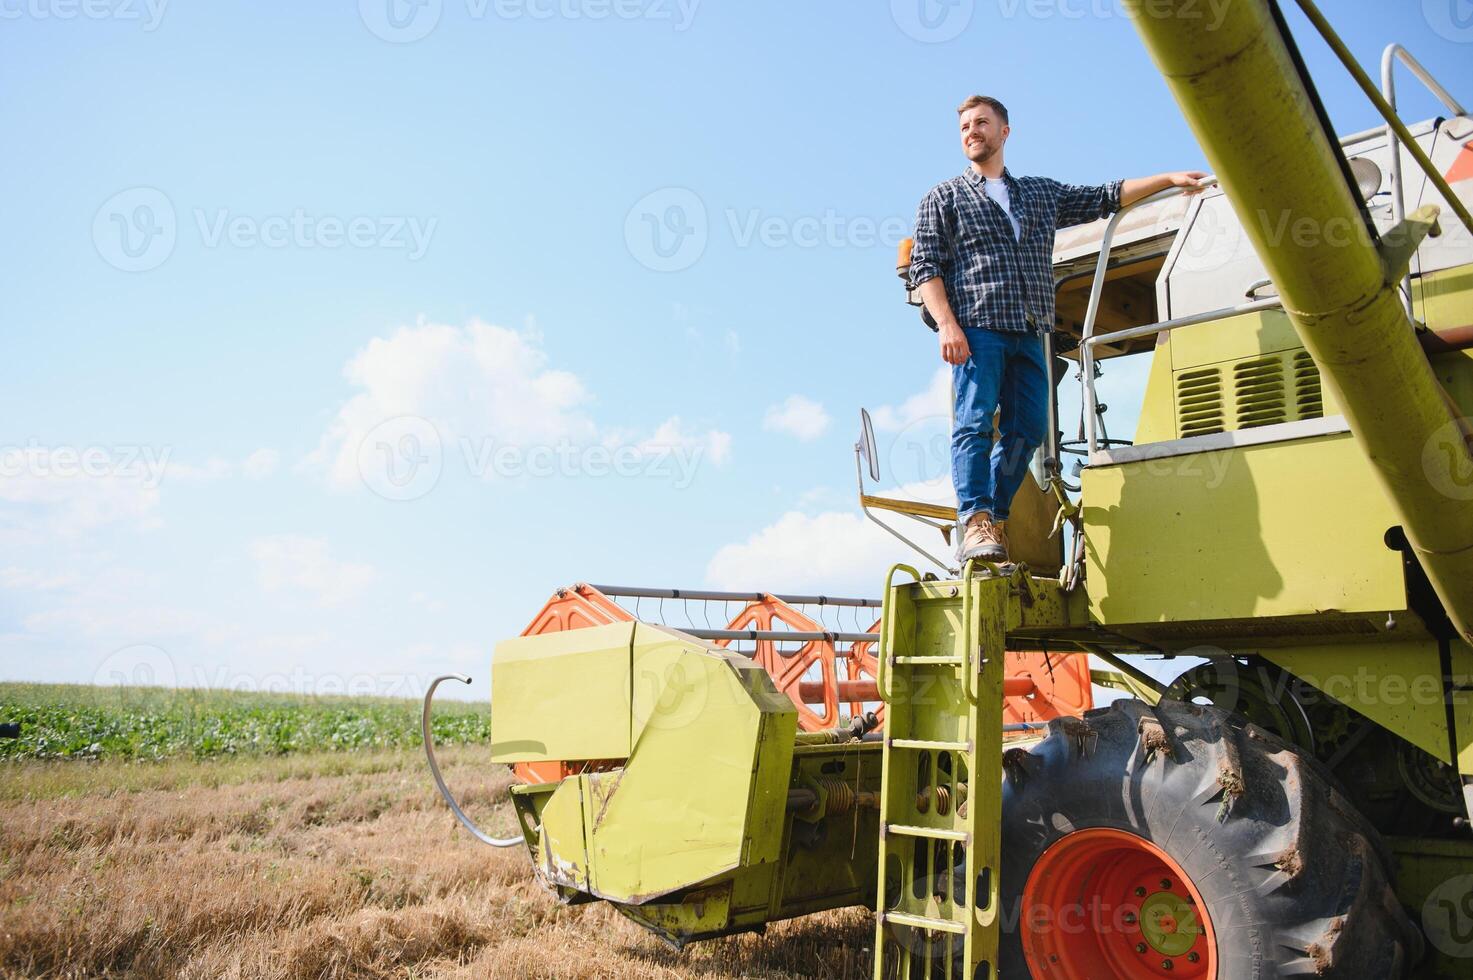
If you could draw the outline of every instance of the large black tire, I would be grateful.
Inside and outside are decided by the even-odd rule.
[[[1033,975],[1024,958],[1023,890],[1041,854],[1072,831],[1103,827],[1125,831],[1152,842],[1179,865],[1199,891],[1215,934],[1219,980],[1313,976],[1323,978],[1401,978],[1420,959],[1423,939],[1399,906],[1390,884],[1389,853],[1375,831],[1331,785],[1315,762],[1293,747],[1239,717],[1210,706],[1164,701],[1156,707],[1128,700],[1050,725],[1048,737],[1031,750],[1011,749],[1004,759],[1001,980],[1026,980]],[[1114,976],[1071,976],[1067,980],[1121,980]]]

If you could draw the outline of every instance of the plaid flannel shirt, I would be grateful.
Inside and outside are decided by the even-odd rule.
[[[1004,210],[986,194],[981,176],[969,167],[962,175],[939,184],[928,193],[918,207],[909,275],[912,287],[941,276],[949,302],[961,327],[1013,332],[1045,332],[1053,329],[1055,310],[1052,251],[1057,229],[1102,218],[1119,209],[1122,180],[1096,186],[1068,185],[1045,177],[1015,177],[1005,170],[1011,211],[1022,231],[1017,238]]]

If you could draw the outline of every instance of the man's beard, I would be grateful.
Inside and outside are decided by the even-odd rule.
[[[997,151],[997,145],[991,142],[985,141],[981,145],[979,153],[971,158],[973,161],[980,164],[985,163],[995,156]]]

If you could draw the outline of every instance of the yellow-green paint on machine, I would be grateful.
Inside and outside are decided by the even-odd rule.
[[[1401,559],[1382,539],[1397,518],[1352,436],[1347,433],[1089,467],[1083,474],[1083,508],[1091,616],[1099,623],[1126,634],[1168,641],[1249,636],[1272,642],[1275,632],[1287,642],[1314,632],[1363,639],[1384,635],[1387,613],[1407,608]],[[1275,629],[1272,619],[1298,620]]]
[[[579,630],[503,640],[497,644],[492,662],[493,739],[492,761],[498,763],[538,762],[556,760],[622,759],[629,755],[631,744],[630,712],[632,623],[622,623]],[[596,691],[600,695],[592,700],[588,694]],[[547,724],[554,717],[558,724]]]

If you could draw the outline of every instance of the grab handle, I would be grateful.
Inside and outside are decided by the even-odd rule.
[[[880,699],[886,704],[890,703],[891,693],[888,689],[889,673],[887,661],[889,657],[887,638],[891,629],[895,628],[895,622],[891,612],[892,602],[891,598],[893,577],[897,571],[907,571],[915,580],[920,581],[920,573],[913,567],[899,562],[891,568],[886,576],[885,589],[882,597],[881,628],[878,642],[876,672],[876,686]]]

